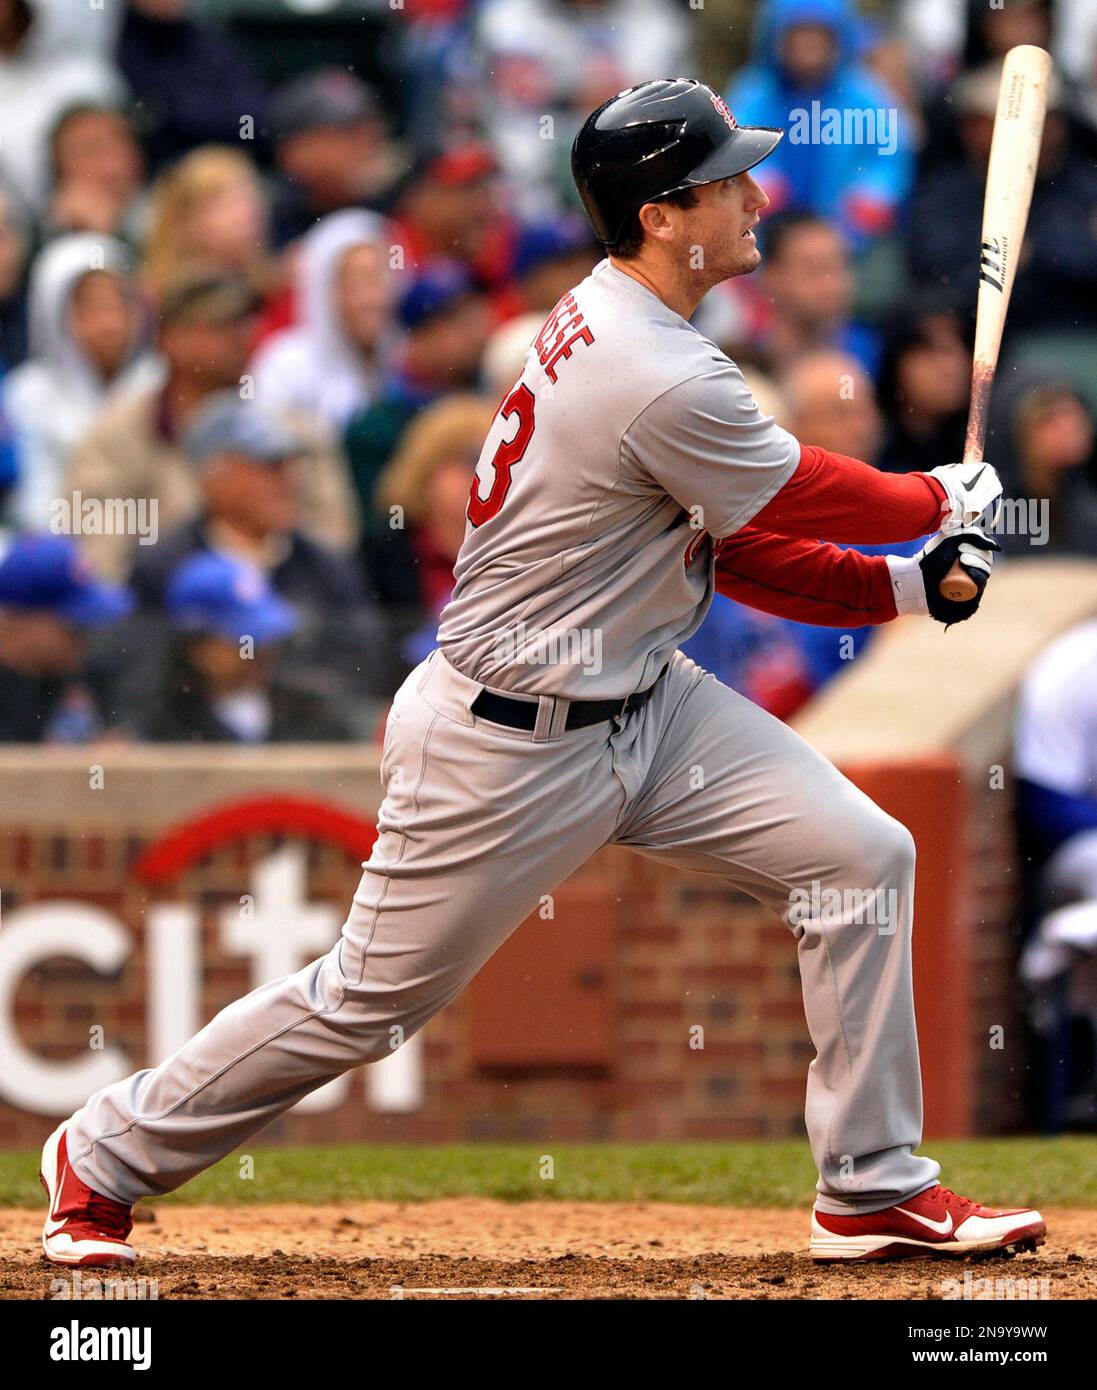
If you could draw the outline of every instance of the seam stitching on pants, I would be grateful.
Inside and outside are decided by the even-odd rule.
[[[428,726],[423,742],[420,772],[412,792],[410,813],[401,824],[400,833],[400,847],[392,863],[397,866],[401,862],[407,843],[407,827],[417,816],[419,809],[419,794],[425,775],[428,759],[430,741],[437,723],[441,715],[436,711]],[[374,909],[373,916],[361,951],[360,968],[354,983],[357,987],[362,983],[367,955],[374,935],[381,910],[391,882],[391,877],[386,874],[383,888]]]
[[[853,1067],[852,1058],[840,1006],[837,973],[826,932],[821,929],[819,935],[825,950],[831,983],[835,1015],[847,1063],[847,1071],[852,1072]],[[825,1148],[825,1156],[834,1168],[838,1166],[834,1161],[835,1157],[832,1146],[833,1124],[833,1117],[828,1127]]]

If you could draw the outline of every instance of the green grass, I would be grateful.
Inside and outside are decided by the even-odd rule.
[[[815,1177],[805,1141],[667,1144],[538,1144],[417,1146],[373,1144],[291,1148],[248,1148],[254,1160],[254,1178],[240,1178],[240,1155],[233,1155],[160,1202],[235,1204],[289,1201],[312,1203],[358,1199],[413,1201],[466,1195],[518,1200],[660,1201],[741,1206],[799,1207],[810,1203]],[[1059,1139],[1015,1139],[936,1142],[925,1147],[941,1162],[946,1183],[987,1203],[1097,1206],[1097,1138],[1068,1137]],[[37,1179],[37,1151],[0,1151],[0,1206],[36,1206],[42,1201]],[[540,1177],[541,1155],[551,1155],[555,1171],[551,1181]]]

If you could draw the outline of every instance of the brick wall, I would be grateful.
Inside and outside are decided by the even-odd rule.
[[[977,1130],[994,1134],[1022,1124],[1029,1063],[1027,1040],[1021,1017],[1021,997],[1017,987],[1017,928],[1020,893],[1013,812],[1014,798],[1011,783],[984,776],[973,779],[972,792],[969,917],[971,946],[973,1056],[976,1064],[976,1088],[973,1123]]]
[[[527,921],[462,998],[428,1026],[422,1039],[422,1101],[405,1113],[385,1111],[369,1103],[360,1073],[343,1103],[323,1113],[287,1115],[267,1136],[292,1141],[379,1139],[710,1139],[801,1134],[805,1071],[810,1058],[792,936],[770,913],[710,877],[678,873],[622,849],[603,851],[554,895],[552,919]],[[89,803],[79,755],[45,760],[5,807],[7,824],[0,840],[0,963],[21,907],[56,900],[96,905],[123,927],[130,947],[118,972],[104,977],[77,960],[56,955],[36,962],[19,977],[10,1000],[15,1030],[28,1054],[55,1061],[87,1057],[90,1029],[123,1050],[133,1067],[148,1064],[148,911],[155,903],[184,902],[196,909],[203,1019],[250,987],[249,960],[226,953],[218,914],[248,891],[256,867],[286,843],[304,845],[308,903],[330,903],[339,923],[359,877],[358,854],[301,834],[257,833],[214,847],[169,881],[149,885],[135,871],[149,845],[186,819],[240,797],[277,792],[312,796],[365,820],[374,812],[379,790],[371,756],[334,752],[276,765],[235,760],[163,764],[153,755],[128,755],[126,772]],[[1019,1046],[1013,1019],[1008,934],[999,929],[1012,909],[1007,792],[988,792],[995,814],[980,804],[971,891],[972,1007],[970,1017],[943,1021],[949,1054],[974,1071],[976,1099],[953,1129],[1003,1129],[1016,1118],[1008,1077],[1024,1057],[989,1053],[984,1037],[991,1023],[1005,1023],[1009,1047]],[[0,1146],[36,1144],[57,1121],[0,1097]],[[943,889],[920,884],[918,953],[935,952],[946,925]]]

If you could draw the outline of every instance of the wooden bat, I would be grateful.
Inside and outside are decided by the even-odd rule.
[[[981,237],[979,286],[970,403],[963,459],[966,463],[982,460],[987,428],[987,412],[998,361],[1003,329],[1030,207],[1047,104],[1051,62],[1048,52],[1031,44],[1011,48],[1004,59],[988,167]],[[975,598],[979,588],[957,560],[940,584],[940,594],[953,602]]]

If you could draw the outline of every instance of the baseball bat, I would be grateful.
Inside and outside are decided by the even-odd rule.
[[[987,428],[987,412],[997,366],[1003,330],[1030,207],[1047,105],[1051,62],[1048,52],[1031,44],[1012,48],[1004,58],[988,166],[981,236],[979,285],[970,400],[963,459],[965,463],[982,460]],[[939,586],[942,596],[954,602],[974,598],[979,590],[975,582],[957,560]]]

